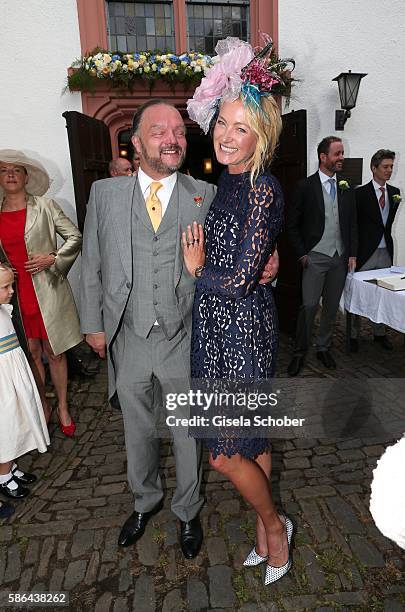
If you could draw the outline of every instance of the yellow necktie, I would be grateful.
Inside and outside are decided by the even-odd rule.
[[[146,207],[153,226],[155,232],[156,232],[161,222],[162,216],[162,205],[160,200],[157,195],[157,191],[163,186],[161,182],[152,182],[150,186],[150,190],[149,195],[146,200]]]

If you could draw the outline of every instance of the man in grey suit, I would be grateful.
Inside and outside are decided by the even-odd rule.
[[[85,223],[81,282],[81,326],[89,345],[103,357],[107,347],[110,398],[117,390],[123,413],[128,466],[128,480],[135,497],[135,510],[125,523],[119,537],[119,546],[129,546],[143,535],[148,519],[162,507],[163,490],[159,474],[159,441],[156,431],[158,416],[153,407],[153,380],[158,379],[163,395],[188,387],[191,317],[194,292],[194,278],[183,265],[181,233],[195,221],[202,224],[215,193],[215,186],[176,172],[183,162],[186,149],[185,126],[180,114],[174,107],[155,99],[145,104],[134,114],[132,143],[140,156],[140,168],[136,178],[119,177],[95,182],[92,186]],[[181,522],[181,547],[186,559],[198,555],[202,540],[202,532],[198,514],[204,501],[200,494],[201,472],[201,447],[188,433],[187,427],[172,427],[177,483],[170,506]]]

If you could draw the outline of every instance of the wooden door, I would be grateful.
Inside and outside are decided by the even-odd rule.
[[[289,210],[294,191],[299,180],[307,176],[307,122],[305,109],[283,115],[283,128],[278,149],[271,170],[281,183],[285,200],[285,225],[278,242],[278,248],[280,260],[280,267],[275,294],[279,317],[280,329],[286,333],[294,335],[295,331],[298,309],[301,302],[301,275],[295,254],[289,241],[286,229],[288,220]]]
[[[108,128],[104,122],[75,111],[67,111],[62,114],[65,119],[68,136],[77,215],[79,229],[83,231],[87,203],[92,183],[96,180],[108,177],[108,164],[112,157],[111,141]]]

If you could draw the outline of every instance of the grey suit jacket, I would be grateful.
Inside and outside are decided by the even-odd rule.
[[[136,192],[136,177],[115,177],[94,182],[92,186],[86,216],[83,238],[80,305],[81,333],[105,332],[108,350],[109,370],[109,393],[111,397],[115,390],[115,378],[111,358],[111,348],[119,331],[133,282],[132,231],[132,209]],[[187,332],[191,333],[191,318],[194,293],[194,280],[183,264],[183,256],[181,244],[181,234],[189,224],[195,221],[203,224],[216,190],[215,186],[182,174],[178,173],[179,208],[174,280],[176,300]]]

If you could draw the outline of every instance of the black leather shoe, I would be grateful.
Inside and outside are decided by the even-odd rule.
[[[181,549],[185,558],[190,559],[195,558],[198,554],[201,548],[203,537],[203,533],[199,517],[198,516],[187,522],[180,521],[180,527],[181,531],[180,536],[180,541]]]
[[[291,376],[297,376],[301,370],[304,364],[304,358],[301,356],[297,356],[299,357],[294,357],[291,361],[287,369],[287,373]]]
[[[316,355],[317,355],[317,359],[321,361],[324,366],[329,369],[336,369],[336,363],[333,358],[329,351],[318,351]]]
[[[111,407],[117,410],[121,410],[120,400],[119,400],[117,392],[116,391],[112,397],[111,396],[110,403],[109,401]]]
[[[150,511],[145,513],[133,512],[123,525],[118,540],[118,546],[127,547],[133,544],[141,538],[145,531],[146,526],[150,518],[161,510],[163,506],[163,501],[161,501]]]
[[[36,482],[37,480],[37,476],[33,474],[25,473],[23,471],[22,476],[17,476],[14,471],[20,468],[16,467],[15,470],[12,470],[13,479],[19,484],[32,484]],[[18,471],[22,472],[22,470]]]
[[[15,511],[15,509],[13,505],[8,502],[0,502],[0,519],[5,519],[11,516]]]
[[[30,491],[29,489],[19,485],[14,477],[13,477],[6,482],[1,484],[0,485],[0,492],[6,497],[10,499],[21,499],[29,495]],[[17,488],[12,489],[8,486],[14,481],[18,485]]]
[[[354,338],[350,338],[350,343],[349,341],[350,347],[350,352],[357,353],[359,349],[359,343],[358,339]]]
[[[96,375],[98,370],[97,366],[92,369],[85,365],[82,359],[75,354],[72,350],[68,350],[65,354],[66,354],[68,370],[68,377],[70,378],[76,376],[88,377],[92,377]]]
[[[376,342],[381,345],[381,346],[384,350],[391,351],[393,350],[393,345],[389,339],[385,335],[383,336],[374,336],[374,342]]]

